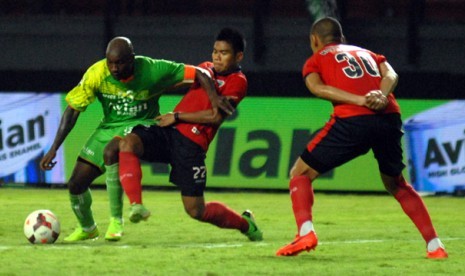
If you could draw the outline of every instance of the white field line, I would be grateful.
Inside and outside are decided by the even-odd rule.
[[[278,245],[275,243],[258,242],[256,243],[237,243],[233,244],[225,243],[220,243],[216,244],[212,243],[195,243],[180,245],[165,245],[165,247],[172,248],[181,248],[185,249],[192,248],[213,249],[220,248],[234,248],[243,247],[244,245],[251,246],[249,245],[258,246],[282,246],[282,244]],[[378,240],[355,240],[337,241],[333,241],[319,242],[319,245],[335,245],[358,244],[383,243],[388,242],[397,242],[400,240],[386,239],[380,239]],[[102,244],[97,245],[99,246],[83,245],[75,244],[71,245],[55,244],[50,245],[37,245],[37,246],[47,250],[65,250],[88,249],[94,249],[99,248]],[[0,252],[16,248],[27,248],[34,249],[36,246],[29,244],[25,244],[18,246],[10,246],[0,245]],[[140,246],[122,245],[120,246],[112,244],[111,247],[113,249],[129,249],[140,248]],[[442,241],[465,240],[465,237],[458,237],[456,238],[441,238]],[[419,240],[402,240],[402,242],[419,242]]]

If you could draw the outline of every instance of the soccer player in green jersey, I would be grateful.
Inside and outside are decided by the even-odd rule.
[[[231,114],[234,108],[225,99],[218,97],[212,80],[196,67],[174,62],[135,55],[131,41],[125,37],[116,37],[109,42],[106,51],[106,58],[99,61],[88,68],[79,84],[67,94],[66,99],[68,106],[62,116],[59,127],[53,143],[50,149],[41,160],[40,165],[43,170],[51,170],[55,164],[56,152],[76,123],[80,114],[85,111],[87,107],[97,99],[101,104],[104,116],[100,124],[87,140],[80,152],[75,166],[68,184],[70,196],[71,207],[80,224],[73,233],[63,240],[70,242],[98,238],[99,232],[91,210],[92,198],[89,187],[94,180],[106,171],[106,184],[109,197],[111,219],[104,239],[111,241],[119,241],[123,233],[123,221],[122,217],[123,199],[123,193],[118,174],[118,164],[109,165],[107,152],[112,152],[111,147],[118,146],[108,142],[115,137],[122,137],[131,132],[132,127],[140,124],[149,125],[155,123],[154,118],[159,115],[159,98],[165,90],[181,84],[189,84],[197,80],[206,91],[212,104]]]

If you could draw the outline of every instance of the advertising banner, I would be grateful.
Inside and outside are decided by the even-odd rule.
[[[206,160],[207,172],[207,186],[212,187],[274,189],[288,189],[289,171],[295,160],[301,153],[309,140],[327,121],[332,111],[331,103],[316,98],[254,97],[249,96],[244,99],[238,107],[236,113],[225,121],[220,128],[208,151]],[[377,165],[372,153],[368,153],[320,177],[314,184],[315,190],[356,191],[383,191],[384,187],[381,182]],[[66,171],[67,179],[70,175],[79,151],[102,117],[101,107],[98,103],[94,103],[81,115],[77,124],[65,142]],[[143,163],[143,185],[170,186],[169,180],[169,169],[168,165]],[[445,102],[444,100],[398,100],[405,118],[439,105]],[[163,95],[160,100],[161,112],[165,113],[171,111],[181,98],[181,96]],[[103,175],[94,182],[97,184],[104,184],[105,180]],[[408,179],[408,174],[406,170],[405,175]]]
[[[56,168],[49,172],[40,171],[39,162],[43,155],[49,148],[55,136],[61,115],[61,95],[57,94],[41,93],[11,92],[2,94],[2,99],[0,102],[0,183],[64,183],[64,177],[63,152],[60,150],[57,154],[57,159],[58,163]]]
[[[465,101],[457,101],[449,102],[432,109],[416,114],[405,121],[405,125],[407,145],[409,160],[409,170],[411,181],[414,186],[418,191],[429,192],[454,192],[458,190],[465,190]]]
[[[211,187],[277,189],[288,189],[289,170],[311,137],[324,125],[333,109],[328,102],[316,98],[252,97],[248,96],[239,106],[236,112],[223,123],[211,145],[207,155],[207,185]],[[62,112],[66,106],[65,94],[54,93],[4,92],[0,104],[0,183],[37,183],[60,184],[66,183],[72,172],[79,152],[86,140],[101,121],[102,113],[100,104],[96,102],[80,115],[78,122],[57,153],[57,163],[53,170],[46,172],[40,170],[39,163],[44,153],[50,148],[58,128]],[[399,100],[405,120],[406,137],[409,147],[405,157],[409,173],[405,173],[419,191],[452,191],[464,185],[465,167],[464,142],[465,117],[459,115],[465,108],[464,101],[447,102],[443,100]],[[314,190],[359,191],[383,191],[376,162],[371,152],[319,177],[315,183]],[[160,186],[171,185],[168,180],[169,165],[142,163],[143,184]],[[160,101],[162,114],[171,111],[182,96],[164,95]],[[101,186],[106,181],[102,175],[94,183]]]

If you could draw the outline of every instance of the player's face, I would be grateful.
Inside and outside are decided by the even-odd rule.
[[[107,58],[107,65],[110,72],[113,77],[118,80],[123,80],[128,78],[133,75],[134,67],[134,57],[132,56],[123,56],[115,54],[109,53],[106,58]]]
[[[216,41],[213,46],[212,59],[214,65],[215,71],[219,73],[228,71],[237,67],[239,62],[241,61],[243,56],[243,52],[234,53],[232,46],[228,43],[224,41]]]

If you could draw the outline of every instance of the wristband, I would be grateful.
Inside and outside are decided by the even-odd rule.
[[[179,122],[180,118],[179,120],[179,113],[177,112],[175,112],[174,115],[175,122]]]

